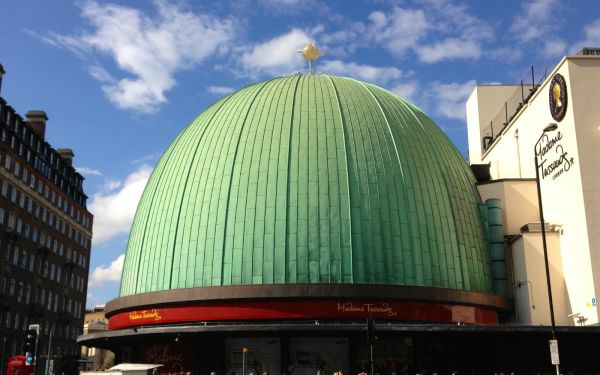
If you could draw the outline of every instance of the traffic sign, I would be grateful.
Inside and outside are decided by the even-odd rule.
[[[554,365],[558,365],[560,364],[559,355],[558,343],[555,339],[553,340],[549,340],[551,359],[551,363]]]

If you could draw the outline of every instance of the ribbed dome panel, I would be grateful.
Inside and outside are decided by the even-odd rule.
[[[120,296],[170,289],[230,285],[304,283],[335,283],[413,285],[491,292],[491,279],[474,178],[462,157],[441,130],[425,114],[408,102],[381,88],[350,79],[326,76],[295,76],[275,79],[247,87],[213,104],[182,131],[160,159],[146,187],[134,219],[125,260]]]

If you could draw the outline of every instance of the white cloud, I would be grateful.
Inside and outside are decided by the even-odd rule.
[[[405,99],[412,101],[414,98],[415,93],[418,87],[418,83],[416,82],[410,82],[408,83],[404,83],[398,84],[391,88],[390,91],[399,96]]]
[[[556,40],[549,40],[544,43],[544,55],[548,57],[556,57],[561,56],[565,54],[567,48],[567,44],[562,40],[554,39]]]
[[[407,50],[415,48],[418,44],[420,40],[424,38],[431,27],[423,10],[419,9],[403,9],[399,7],[394,7],[391,12],[385,13],[380,11],[372,12],[368,17],[371,22],[369,33],[372,38],[383,46],[396,56],[403,56]]]
[[[265,42],[254,46],[251,50],[243,53],[240,59],[243,69],[243,73],[252,77],[255,77],[261,74],[279,75],[288,74],[295,70],[300,69],[305,63],[298,50],[308,43],[312,41],[310,36],[300,29],[295,28],[287,33],[276,37]]]
[[[294,14],[309,10],[322,13],[320,14],[328,14],[328,7],[317,0],[259,0],[258,2],[266,12],[277,14]],[[256,7],[256,1],[250,1],[248,6]]]
[[[102,185],[101,190],[104,194],[105,193],[111,192],[119,188],[123,185],[123,181],[109,179]]]
[[[467,99],[472,92],[476,84],[475,80],[470,80],[463,83],[452,82],[454,83],[445,83],[435,82],[431,84],[427,91],[430,93],[431,97],[429,98],[435,107],[435,111],[440,115],[451,119],[466,120],[466,111],[465,107]]]
[[[471,40],[467,40],[452,38],[429,45],[426,45],[416,50],[416,52],[420,60],[427,63],[435,63],[443,60],[452,59],[465,59],[469,58],[474,59],[478,59],[481,55],[481,47],[478,42]]]
[[[397,6],[387,13],[377,11],[370,14],[368,19],[372,22],[368,27],[367,36],[396,56],[403,57],[410,51],[414,52],[421,61],[427,63],[436,63],[443,60],[460,59],[479,59],[482,55],[483,43],[492,38],[492,29],[488,24],[470,14],[466,6],[454,3],[447,0],[424,0],[420,9],[401,8]]]
[[[208,92],[212,94],[221,95],[226,95],[231,93],[235,91],[235,89],[231,87],[221,86],[209,86],[207,89]]]
[[[553,12],[559,4],[558,0],[531,0],[533,1],[523,2],[521,8],[521,14],[515,17],[508,32],[517,34],[516,38],[522,41],[528,42],[546,36],[555,23],[551,21],[557,18],[552,16]]]
[[[162,156],[162,152],[154,152],[156,153],[149,154],[142,157],[138,159],[136,159],[130,162],[130,164],[140,164],[144,163],[153,162],[157,160]]]
[[[363,65],[352,62],[347,63],[340,60],[328,60],[321,63],[317,66],[318,70],[327,74],[347,76],[370,82],[375,82],[383,84],[401,77],[402,71],[394,67],[379,67],[368,65]]]
[[[588,24],[584,27],[585,39],[582,41],[575,43],[572,51],[569,52],[575,53],[580,51],[583,47],[596,47],[600,46],[600,19],[598,19],[593,22]]]
[[[77,172],[85,176],[103,176],[102,172],[98,170],[86,167],[76,167]]]
[[[110,263],[110,265],[106,267],[104,266],[97,266],[91,274],[88,284],[90,286],[97,286],[102,285],[109,282],[119,282],[121,278],[122,270],[125,256],[126,255],[122,254]]]
[[[93,195],[89,204],[89,209],[94,215],[94,229],[93,244],[97,245],[110,240],[118,235],[128,233],[130,229],[139,200],[150,175],[152,171],[151,167],[147,165],[142,165],[138,170],[131,174],[121,183],[117,181],[110,181],[108,186],[101,191]]]
[[[213,54],[227,47],[235,32],[234,23],[230,20],[223,20],[204,14],[195,14],[180,5],[163,0],[154,0],[158,14],[154,17],[133,8],[109,3],[85,2],[82,6],[82,16],[92,25],[92,30],[77,36],[68,36],[49,34],[44,38],[48,43],[67,48],[80,54],[90,54],[95,51],[111,57],[120,70],[128,76],[116,80],[104,68],[97,66],[90,67],[90,74],[100,82],[103,90],[111,102],[120,108],[131,109],[142,112],[152,112],[162,103],[166,102],[165,92],[171,89],[176,83],[174,75],[177,71],[197,65]]]

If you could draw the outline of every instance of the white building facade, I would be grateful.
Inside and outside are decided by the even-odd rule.
[[[467,113],[470,163],[489,165],[489,180],[478,184],[482,200],[500,199],[503,213],[503,227],[508,258],[513,260],[508,274],[512,275],[517,323],[525,325],[550,324],[550,318],[535,176],[535,157],[539,165],[540,183],[545,220],[556,325],[598,325],[597,291],[600,287],[600,164],[597,160],[600,153],[600,57],[585,50],[580,55],[564,57],[551,73],[540,84],[520,85],[477,85],[467,103]],[[557,124],[557,130],[543,132],[549,124]],[[503,121],[497,121],[499,111],[504,113]]]

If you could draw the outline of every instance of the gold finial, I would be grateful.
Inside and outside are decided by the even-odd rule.
[[[316,60],[321,54],[320,50],[317,47],[315,43],[308,43],[302,50],[298,50],[298,52],[301,52],[303,56],[306,60],[311,62]]]
[[[308,61],[309,63],[309,75],[312,74],[312,62],[316,60],[321,54],[320,50],[317,47],[315,42],[307,44],[303,49],[296,51],[301,53],[304,59]]]

